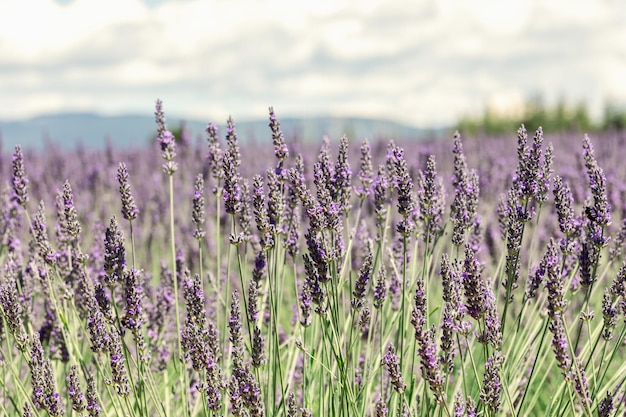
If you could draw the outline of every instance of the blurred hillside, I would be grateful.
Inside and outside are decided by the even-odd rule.
[[[0,121],[0,134],[3,146],[10,149],[16,144],[32,148],[39,148],[48,142],[66,148],[72,148],[79,144],[88,148],[102,148],[108,142],[117,147],[129,148],[143,146],[154,136],[156,127],[153,116],[130,115],[116,116],[105,116],[89,113],[64,113],[36,117],[21,121]],[[387,120],[341,117],[312,117],[310,118],[280,118],[281,127],[287,139],[294,140],[319,142],[324,135],[328,135],[331,139],[337,139],[346,134],[349,138],[359,140],[366,138],[372,141],[379,139],[415,139],[430,138],[447,133],[447,129],[422,129]],[[243,142],[271,142],[271,132],[266,119],[248,121],[235,119],[239,139]],[[206,139],[205,129],[208,121],[194,120],[171,117],[168,121],[169,128],[176,133],[184,131],[188,140]],[[214,121],[222,128],[226,121]]]
[[[500,135],[515,132],[522,122],[528,129],[534,129],[538,126],[542,126],[545,132],[562,132],[595,133],[610,131],[621,131],[626,129],[626,108],[610,103],[606,104],[601,119],[593,119],[585,103],[570,104],[561,99],[553,106],[547,106],[540,97],[527,99],[519,108],[503,110],[487,106],[482,115],[476,116],[463,117],[456,126],[458,130],[469,136],[484,135]]]

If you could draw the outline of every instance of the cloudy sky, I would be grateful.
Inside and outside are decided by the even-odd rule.
[[[626,7],[621,0],[413,0],[325,0],[309,1],[273,0],[0,0],[0,120],[65,111],[93,111],[108,115],[128,113],[151,114],[155,98],[163,98],[166,114],[219,122],[231,114],[238,120],[265,118],[268,106],[273,104],[278,116],[340,115],[378,117],[428,127],[451,123],[463,114],[479,113],[486,104],[505,109],[515,108],[526,97],[539,94],[549,103],[561,97],[571,102],[585,101],[597,113],[607,99],[626,104]]]

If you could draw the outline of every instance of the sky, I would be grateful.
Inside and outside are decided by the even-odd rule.
[[[230,115],[239,120],[264,119],[271,104],[279,117],[322,116],[353,116],[382,118],[420,127],[437,127],[452,124],[461,116],[480,114],[487,105],[505,112],[515,112],[527,97],[541,96],[548,105],[561,98],[572,103],[584,102],[596,116],[608,100],[626,106],[626,7],[621,0],[435,0],[413,1],[389,0],[325,0],[309,1],[273,0],[0,0],[0,120],[21,119],[58,112],[95,112],[105,115],[152,114],[155,99],[162,98],[166,114],[222,123]]]

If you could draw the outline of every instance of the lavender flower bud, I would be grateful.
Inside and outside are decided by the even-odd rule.
[[[282,177],[280,177],[272,170],[267,170],[268,194],[268,215],[271,226],[272,225],[280,232],[285,212],[285,203],[282,188]]]
[[[120,163],[117,172],[117,177],[119,184],[119,189],[121,196],[122,208],[121,213],[124,218],[125,219],[131,222],[136,219],[139,212],[138,208],[136,207],[129,182],[129,178],[127,168],[124,163]]]
[[[358,175],[360,186],[356,190],[357,196],[361,199],[366,199],[372,192],[372,186],[374,182],[373,169],[371,157],[371,146],[366,138],[362,143],[360,150],[361,155],[360,160],[360,167]]]
[[[413,182],[409,172],[408,166],[404,157],[404,149],[397,147],[393,147],[391,156],[388,155],[388,160],[390,160],[394,168],[394,185],[396,186],[398,195],[398,212],[406,219],[411,216],[416,206],[415,198],[413,194]]]
[[[287,394],[286,405],[286,417],[298,417],[298,415],[295,397],[294,393],[291,391]]]
[[[28,402],[25,402],[23,408],[23,412],[22,417],[35,417],[34,410],[33,412],[32,408]]]
[[[230,402],[231,406],[230,413],[235,417],[244,417],[244,411],[243,400],[240,394],[240,388],[238,378],[236,375],[232,375],[232,376],[229,382],[228,390],[230,394]]]
[[[97,392],[98,392],[93,374],[91,372],[87,372],[87,380],[86,403],[86,409],[91,417],[99,417],[102,411],[99,403],[98,396]]]
[[[418,192],[419,212],[418,219],[425,224],[427,232],[423,239],[431,242],[435,239],[442,233],[443,229],[441,225],[445,202],[445,189],[441,178],[437,174],[435,158],[432,154],[427,161],[425,172],[419,171],[418,180],[418,189],[422,192]]]
[[[539,203],[542,204],[546,202],[548,198],[548,194],[550,187],[550,177],[553,171],[552,169],[552,165],[554,157],[554,149],[552,144],[550,143],[546,149],[544,153],[544,160],[541,169],[540,176],[538,180],[538,185],[536,198]]]
[[[373,255],[370,251],[360,269],[353,293],[353,296],[351,304],[353,309],[358,310],[362,308],[366,293],[368,284],[372,274],[373,270]]]
[[[205,235],[204,227],[205,221],[205,202],[203,194],[204,190],[204,180],[201,174],[197,175],[194,185],[194,193],[192,201],[192,222],[196,227],[193,233],[194,238],[201,242]]]
[[[376,401],[375,408],[375,416],[378,417],[388,417],[389,413],[388,409],[385,402],[382,398],[380,398]]]
[[[573,199],[571,191],[569,187],[560,176],[556,176],[554,182],[554,187],[553,191],[555,200],[555,206],[558,218],[560,231],[565,235],[565,245],[562,245],[564,249],[569,251],[568,241],[578,235],[579,223],[576,218],[573,207]]]
[[[63,215],[60,226],[62,230],[62,235],[67,237],[68,241],[72,247],[76,247],[78,244],[79,237],[81,230],[81,226],[78,220],[78,216],[74,205],[72,189],[67,179],[64,184],[62,193],[61,195],[63,207]]]
[[[37,212],[36,212],[32,222],[34,239],[37,244],[40,257],[49,265],[53,265],[55,262],[55,254],[52,248],[48,237],[45,217],[45,206],[42,199],[39,204]]]
[[[566,305],[564,297],[565,292],[563,279],[561,275],[561,271],[559,262],[558,249],[555,242],[552,238],[548,245],[544,258],[546,281],[546,288],[548,292],[548,313],[552,319],[554,318],[562,313]]]
[[[352,174],[348,159],[348,139],[344,134],[340,141],[339,152],[332,179],[331,193],[334,200],[339,204],[340,210],[347,214],[350,209],[351,185],[351,178]]]
[[[382,263],[377,275],[377,279],[374,291],[374,300],[373,304],[375,309],[380,310],[383,306],[386,295],[387,290],[386,285],[386,271]]]
[[[213,191],[214,195],[218,192],[218,188],[224,176],[223,165],[223,153],[220,146],[217,124],[209,123],[206,128],[208,144],[207,162],[211,171],[212,176],[216,182],[216,186]]]
[[[228,147],[223,156],[224,182],[224,199],[226,207],[226,212],[230,214],[238,214],[242,209],[242,203],[241,178],[238,171],[241,164],[241,157],[238,144],[234,121],[230,116],[227,122],[227,132],[226,136]]]
[[[480,400],[492,414],[496,414],[499,410],[501,401],[500,397],[502,392],[502,386],[500,380],[500,373],[504,359],[503,354],[499,351],[495,351],[491,357],[490,356],[485,365],[485,373],[483,379],[483,386],[480,393]]]
[[[176,154],[175,148],[176,146],[176,141],[174,135],[169,130],[166,124],[166,120],[162,108],[162,101],[157,98],[155,109],[155,118],[157,126],[157,140],[159,143],[161,149],[161,153],[164,160],[163,168],[165,173],[171,176],[177,169],[177,164],[173,161]]]
[[[252,192],[253,210],[256,223],[260,236],[261,248],[269,248],[273,246],[272,228],[269,221],[265,204],[265,196],[263,186],[263,178],[259,175],[255,175],[253,178],[253,188]]]
[[[31,351],[31,359],[29,363],[29,367],[31,372],[31,384],[33,388],[33,402],[36,407],[46,410],[50,416],[60,416],[65,414],[65,408],[56,387],[56,379],[49,359],[44,356],[44,352],[38,335],[32,336]]]
[[[123,326],[135,332],[139,330],[145,321],[143,285],[142,273],[133,268],[125,273],[125,284],[124,288],[125,306],[125,314],[121,321]]]
[[[303,327],[307,327],[311,325],[311,309],[312,297],[311,290],[308,277],[303,284],[299,299],[299,303],[301,312],[300,317],[300,323]]]
[[[13,167],[13,177],[12,184],[14,193],[12,199],[15,202],[25,208],[29,198],[28,193],[28,187],[29,181],[25,173],[23,155],[20,145],[16,145],[12,163]]]
[[[78,372],[76,365],[72,365],[66,379],[67,383],[68,394],[72,403],[72,409],[78,413],[82,413],[86,408],[86,401],[80,386]]]
[[[594,155],[594,150],[589,138],[586,134],[583,140],[583,153],[593,199],[593,205],[589,205],[585,207],[585,213],[591,224],[590,229],[594,226],[598,228],[602,228],[610,224],[611,218],[610,207],[607,196],[606,183],[606,178],[602,169],[598,165]],[[601,247],[606,243],[601,236],[591,236],[596,238],[596,244]],[[601,232],[597,230],[589,230],[594,234],[600,234]]]
[[[277,169],[277,173],[279,173],[283,163],[289,156],[289,152],[284,139],[283,133],[280,128],[280,124],[274,112],[273,107],[269,106],[269,126],[272,132],[272,138],[274,146],[274,152],[276,157],[279,161],[279,166]]]
[[[228,325],[229,329],[229,339],[231,344],[232,360],[234,373],[242,370],[244,366],[244,344],[242,334],[242,329],[240,305],[239,295],[237,291],[233,291],[231,298],[231,311]]]
[[[104,239],[105,253],[104,258],[105,282],[110,285],[114,283],[123,281],[124,277],[124,273],[126,266],[126,253],[124,243],[124,238],[122,230],[114,214],[111,219],[109,227],[105,230],[105,241]]]
[[[483,266],[478,260],[476,256],[476,252],[470,246],[466,244],[465,249],[465,257],[462,275],[462,279],[466,301],[467,313],[476,320],[478,320],[483,317],[486,311],[485,294],[485,290],[486,284],[485,279],[481,277]]]
[[[110,333],[110,338],[108,350],[109,352],[110,364],[112,375],[112,382],[120,396],[128,396],[131,392],[128,376],[128,372],[126,368],[125,359],[123,351],[121,337],[117,330],[113,329]]]
[[[471,226],[473,220],[476,216],[478,202],[479,190],[478,175],[474,170],[469,171],[464,153],[460,135],[457,130],[454,135],[454,146],[453,150],[454,158],[454,174],[452,180],[453,185],[455,188],[455,197],[451,207],[451,221],[453,226],[452,241],[454,245],[459,246],[463,243],[463,239],[466,232]]]
[[[87,323],[87,327],[91,344],[91,350],[94,352],[103,352],[107,350],[110,343],[110,339],[109,332],[105,324],[104,317],[101,309],[98,305],[94,292],[91,289],[86,297],[87,297],[89,303]]]
[[[17,267],[13,259],[13,255],[9,255],[4,267],[4,282],[0,287],[0,304],[4,318],[15,339],[16,345],[21,352],[25,352],[28,346],[28,336],[24,327],[23,312],[23,308],[19,301],[17,293],[16,281]]]
[[[266,361],[265,350],[265,341],[258,326],[254,327],[252,346],[252,355],[251,353],[252,361],[252,367],[257,368],[261,366]]]
[[[384,165],[380,164],[378,168],[377,174],[374,180],[374,204],[376,215],[376,226],[379,234],[384,225],[387,213],[387,206],[389,195],[389,181],[386,169]],[[378,240],[383,237],[378,236]]]
[[[598,417],[610,417],[615,409],[613,402],[613,394],[607,392],[606,396],[603,398],[598,407]]]
[[[605,288],[603,295],[602,307],[604,324],[603,329],[602,337],[607,341],[611,339],[613,331],[616,326],[616,320],[618,312],[614,305],[614,301],[613,297],[609,288]]]
[[[387,369],[388,375],[391,381],[391,383],[395,391],[401,394],[406,390],[406,385],[402,376],[397,355],[394,347],[392,344],[388,344],[386,354],[383,356],[382,363]]]

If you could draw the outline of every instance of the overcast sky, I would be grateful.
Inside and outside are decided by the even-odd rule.
[[[479,112],[487,104],[509,109],[529,95],[541,94],[548,103],[562,97],[571,102],[585,101],[596,114],[607,99],[626,104],[626,6],[622,0],[436,0],[418,1],[382,0],[323,0],[309,1],[273,0],[0,0],[0,119],[5,120],[61,111],[93,111],[105,114],[152,114],[155,98],[162,98],[166,114],[222,123],[230,113],[237,120],[265,118],[270,104],[280,116],[339,115],[378,117],[430,128],[450,123],[463,114]]]

